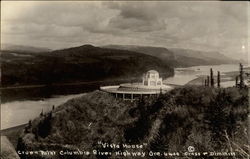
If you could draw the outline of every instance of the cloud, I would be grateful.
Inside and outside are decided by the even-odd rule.
[[[95,1],[75,1],[29,2],[20,2],[2,1],[1,40],[10,43],[15,43],[27,45],[42,45],[54,49],[79,45],[86,43],[91,43],[95,45],[116,44],[132,44],[171,47],[187,47],[193,49],[219,51],[225,54],[236,56],[231,52],[241,52],[241,45],[247,46],[248,30],[247,23],[248,11],[247,2],[221,2],[207,1],[203,2],[171,1],[146,1],[142,2],[130,1],[103,2]]]
[[[120,16],[126,19],[127,18],[129,18],[141,20],[151,20],[157,18],[157,14],[154,13],[152,9],[154,9],[156,5],[156,3],[154,2],[128,2],[130,3],[122,2],[108,2],[104,3],[108,8],[118,10],[120,11]]]
[[[109,23],[109,27],[114,28],[116,28],[124,30],[130,30],[136,32],[149,32],[158,30],[162,30],[165,29],[166,25],[164,21],[162,20],[147,20],[132,18],[124,18],[120,16],[118,16],[116,17],[111,19]]]

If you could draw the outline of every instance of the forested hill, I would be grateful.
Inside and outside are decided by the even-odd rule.
[[[173,75],[173,68],[171,68],[167,62],[153,56],[126,50],[111,49],[95,47],[91,45],[83,45],[83,46],[71,48],[44,53],[30,53],[7,51],[1,51],[2,75],[2,86],[24,85],[39,84],[68,83],[68,82],[97,81],[119,79],[140,79],[143,73],[151,69],[155,69],[159,71],[162,77],[167,77]]]
[[[127,45],[107,45],[102,47],[106,48],[119,49],[134,51],[146,54],[157,57],[167,62],[170,66],[177,67],[185,67],[201,65],[212,65],[223,64],[238,63],[238,61],[236,60],[231,59],[222,54],[218,52],[214,52],[202,51],[187,49],[172,48],[156,47],[147,46]]]
[[[199,64],[204,65],[223,64],[239,63],[239,61],[237,60],[232,59],[219,52],[209,51],[204,51],[188,49],[176,48],[170,48],[169,51],[173,52],[174,55],[176,60],[181,63],[183,63],[186,65]]]
[[[205,87],[187,87],[175,89],[165,94],[161,95],[157,98],[151,97],[143,99],[137,103],[133,103],[120,99],[116,99],[112,96],[106,93],[98,91],[92,92],[78,98],[73,99],[47,113],[43,113],[26,127],[18,142],[17,149],[21,151],[53,150],[57,152],[55,156],[43,156],[21,155],[21,159],[31,159],[35,158],[44,159],[50,157],[54,159],[67,158],[86,159],[84,158],[100,159],[107,158],[105,159],[120,158],[128,159],[141,158],[150,159],[153,157],[148,155],[150,151],[159,152],[164,156],[164,152],[169,153],[177,152],[181,155],[173,158],[179,159],[188,157],[183,155],[188,149],[190,145],[195,147],[195,153],[201,152],[201,156],[188,156],[190,159],[205,158],[212,158],[215,156],[203,156],[202,152],[228,152],[232,151],[236,153],[234,157],[238,159],[246,159],[249,155],[249,140],[247,132],[248,122],[248,90],[234,87],[225,89],[221,89]],[[119,149],[107,147],[105,148],[97,144],[98,141],[113,144],[130,144],[147,145],[141,149],[136,149],[123,148]],[[121,156],[116,156],[115,151],[142,151],[146,153],[145,157]],[[62,150],[67,151],[85,150],[90,152],[90,156],[82,155],[70,155],[60,156],[58,152]],[[106,155],[99,156],[92,154],[93,150],[104,152],[111,152]],[[228,159],[232,157],[219,156],[218,158]]]

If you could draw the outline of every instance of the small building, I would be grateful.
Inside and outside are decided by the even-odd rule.
[[[160,78],[159,73],[155,70],[149,70],[149,71],[144,74],[143,73],[142,82],[140,83],[126,83],[118,85],[112,86],[106,86],[100,87],[100,90],[106,92],[107,92],[113,95],[117,98],[121,98],[125,100],[135,100],[140,98],[143,96],[148,96],[157,95],[161,93],[165,93],[170,90],[172,89],[172,87],[167,85],[163,84],[162,78]]]

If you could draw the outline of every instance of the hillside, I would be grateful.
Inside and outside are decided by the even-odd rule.
[[[218,52],[207,51],[203,51],[188,49],[170,48],[169,50],[174,54],[177,61],[183,60],[184,61],[186,59],[190,59],[190,61],[188,60],[186,60],[186,64],[190,65],[189,64],[189,63],[192,64],[192,59],[197,60],[197,62],[200,61],[200,64],[207,65],[220,64],[237,63],[237,61],[230,58]]]
[[[168,93],[155,98],[145,98],[138,102],[133,103],[115,98],[104,92],[96,91],[75,99],[73,99],[46,114],[42,114],[28,125],[19,139],[17,150],[52,150],[56,152],[52,159],[67,158],[80,158],[104,159],[120,157],[130,159],[135,158],[130,156],[116,156],[116,151],[127,152],[145,152],[144,158],[153,158],[148,155],[150,151],[159,152],[163,155],[169,152],[178,152],[181,157],[190,145],[194,146],[196,152],[211,152],[228,149],[236,152],[236,158],[239,159],[247,158],[248,136],[246,130],[248,123],[247,117],[248,113],[248,90],[235,88],[219,89],[204,87],[188,87],[175,89]],[[83,154],[67,155],[61,156],[58,152],[62,150],[65,152],[73,152],[81,150],[88,151],[90,156]],[[40,155],[22,155],[21,157],[26,159],[37,158],[43,159],[52,156],[44,156]],[[145,145],[140,148],[133,149],[121,146],[122,144],[132,145],[130,144]],[[122,147],[112,146],[105,147],[99,144],[100,141],[109,145],[119,145]],[[106,154],[95,155],[92,150],[96,150],[99,152],[110,152]],[[190,156],[190,158],[197,158],[197,156]],[[184,158],[175,156],[176,159]]]
[[[134,80],[140,79],[143,73],[151,69],[155,69],[160,72],[161,76],[166,77],[173,75],[173,69],[167,63],[156,57],[135,52],[123,50],[111,49],[107,49],[96,47],[89,45],[83,45],[83,46],[43,53],[37,53],[35,54],[31,53],[4,51],[1,52],[2,74],[2,86],[24,85],[41,84],[66,83],[69,82],[96,81],[122,79]]]
[[[104,48],[108,48],[117,49],[133,51],[149,55],[157,57],[161,59],[165,62],[169,64],[169,65],[175,67],[173,66],[178,66],[178,62],[175,60],[174,55],[172,52],[165,48],[161,47],[153,47],[145,46],[127,45],[106,45],[108,46],[104,46]]]
[[[170,65],[174,67],[185,67],[201,65],[209,65],[222,64],[234,63],[238,62],[234,60],[229,58],[218,52],[210,52],[202,51],[187,49],[170,48],[158,47],[141,46],[131,45],[109,45],[105,46],[102,47],[106,48],[119,49],[134,51],[146,54],[157,57],[168,63]]]

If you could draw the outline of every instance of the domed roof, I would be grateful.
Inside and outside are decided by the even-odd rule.
[[[156,70],[150,70],[146,73],[150,73],[159,74]]]

